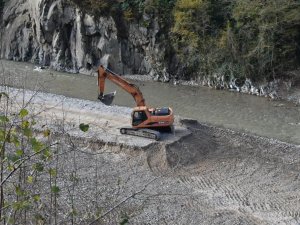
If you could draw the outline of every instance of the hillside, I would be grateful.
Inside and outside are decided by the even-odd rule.
[[[300,39],[300,1],[289,0],[269,1],[257,0],[253,1],[235,0],[220,1],[216,0],[195,0],[191,1],[181,0],[174,1],[154,0],[95,1],[91,0],[79,1],[75,0],[43,1],[45,0],[23,1],[6,1],[2,22],[1,57],[19,61],[29,61],[63,71],[87,73],[101,63],[106,65],[118,73],[137,74],[150,74],[154,78],[166,81],[173,79],[197,80],[201,84],[219,88],[232,88],[241,87],[249,79],[253,82],[269,81],[278,78],[291,81],[292,85],[299,85]]]

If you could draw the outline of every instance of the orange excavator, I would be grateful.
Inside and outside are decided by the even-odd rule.
[[[173,127],[174,119],[173,111],[170,107],[154,108],[148,108],[145,103],[145,100],[142,93],[137,86],[129,82],[124,79],[119,75],[115,73],[101,65],[98,69],[98,86],[99,88],[98,99],[106,105],[110,105],[112,102],[116,93],[116,92],[104,94],[105,84],[105,80],[108,79],[114,83],[119,86],[127,92],[132,95],[136,103],[136,106],[133,110],[131,115],[132,121],[132,127],[124,127],[120,128],[121,134],[135,135],[136,136],[144,137],[156,140],[160,139],[161,135],[160,131],[173,131]]]

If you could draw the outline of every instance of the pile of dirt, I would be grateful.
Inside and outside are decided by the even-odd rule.
[[[218,128],[202,124],[192,120],[182,120],[182,124],[191,130],[191,135],[185,137],[174,143],[162,146],[153,146],[147,150],[147,161],[150,168],[156,175],[167,174],[172,183],[176,183],[177,188],[181,186],[191,191],[192,200],[186,196],[184,204],[186,208],[185,213],[197,212],[204,215],[200,224],[247,224],[300,224],[300,192],[299,188],[300,182],[300,146],[286,143],[271,139],[233,131],[228,129]],[[201,221],[196,220],[189,224],[197,224]],[[182,216],[187,219],[186,214]]]

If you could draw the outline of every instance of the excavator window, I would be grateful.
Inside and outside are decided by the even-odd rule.
[[[145,111],[135,111],[133,114],[133,120],[132,122],[133,126],[136,126],[140,124],[146,120],[148,119],[147,114],[146,115]]]
[[[154,115],[159,116],[166,116],[170,114],[170,112],[169,108],[165,107],[161,108],[156,108],[154,112]]]

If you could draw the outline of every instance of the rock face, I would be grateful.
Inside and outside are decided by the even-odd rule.
[[[159,30],[158,23],[152,21],[152,26],[147,28],[134,24],[121,24],[122,30],[112,17],[100,17],[96,19],[94,17],[83,12],[73,4],[66,0],[11,0],[6,2],[3,13],[1,45],[0,54],[1,58],[19,61],[29,61],[63,71],[88,73],[92,71],[100,64],[109,65],[111,69],[119,73],[134,73],[145,74],[151,73],[155,75],[155,66],[157,61],[161,58],[164,53],[164,49],[156,42],[156,35]]]

